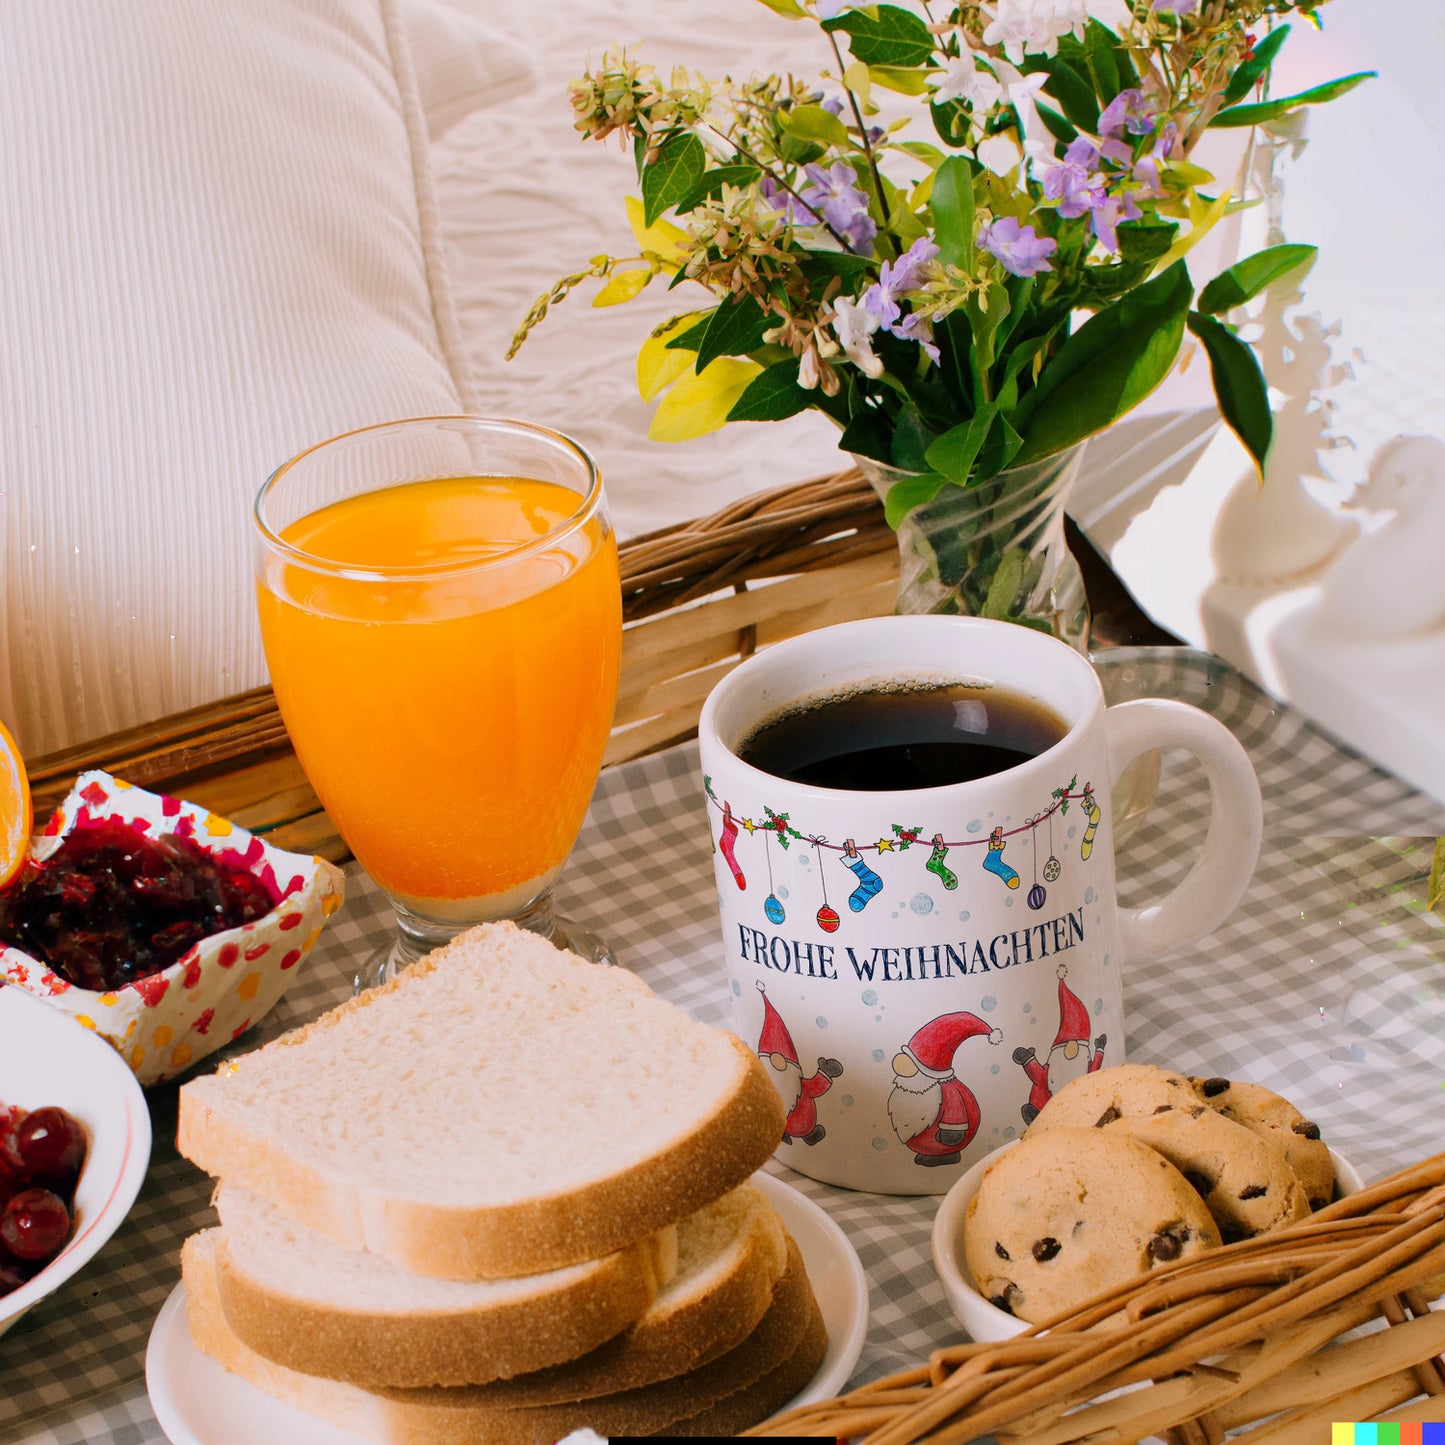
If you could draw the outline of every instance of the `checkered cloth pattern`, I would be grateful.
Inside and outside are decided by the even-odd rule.
[[[1110,702],[1137,696],[1173,696],[1225,720],[1251,754],[1266,800],[1266,840],[1249,894],[1230,920],[1201,944],[1125,979],[1130,1057],[1192,1071],[1252,1078],[1288,1095],[1369,1179],[1437,1150],[1445,1136],[1445,991],[1445,921],[1424,907],[1433,836],[1445,833],[1445,809],[1331,740],[1215,658],[1184,649],[1121,649],[1096,659]],[[174,1152],[176,1087],[150,1091],[156,1145],[146,1185],[126,1222],[92,1263],[0,1339],[0,1439],[70,1444],[104,1440],[126,1445],[163,1441],[144,1392],[144,1356],[150,1325],[178,1278],[178,1250],[185,1235],[213,1223],[209,1181]],[[604,773],[558,898],[560,911],[594,926],[613,945],[619,962],[700,1019],[727,1024],[726,992],[709,837],[694,743]],[[851,1193],[797,1175],[776,1162],[768,1167],[822,1205],[850,1237],[868,1275],[871,1325],[854,1384],[918,1362],[935,1346],[962,1338],[933,1272],[929,1236],[936,1200]],[[248,1049],[348,998],[352,973],[391,930],[391,913],[375,887],[353,867],[346,902],[281,1005],[236,1047]],[[1208,796],[1193,765],[1167,755],[1153,807],[1118,848],[1125,903],[1156,895],[1182,875],[1208,819]]]

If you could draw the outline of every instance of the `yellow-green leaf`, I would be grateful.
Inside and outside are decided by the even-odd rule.
[[[1427,908],[1445,916],[1445,837],[1437,837],[1435,841],[1427,893]]]
[[[746,387],[763,369],[758,363],[741,359],[724,357],[715,360],[700,376],[692,366],[671,386],[658,406],[648,432],[649,439],[659,441],[685,441],[721,428]]]
[[[615,273],[593,299],[592,306],[604,307],[623,303],[634,299],[647,284],[655,273],[649,268],[639,268]]]
[[[934,70],[872,65],[868,69],[872,81],[879,87],[910,96],[921,96],[928,91],[927,80]]]
[[[1174,243],[1169,250],[1155,263],[1154,274],[1159,275],[1184,256],[1225,215],[1231,201],[1231,193],[1226,191],[1213,201],[1207,201],[1196,192],[1190,191],[1188,200],[1190,227]]]
[[[664,330],[647,338],[639,351],[637,361],[637,380],[639,393],[644,401],[651,401],[692,366],[697,353],[681,348],[669,348],[667,342],[682,330],[693,324],[701,313],[696,312],[677,318]]]
[[[807,18],[807,13],[798,2],[798,0],[760,0],[766,7],[785,18],[794,19]]]
[[[670,222],[659,219],[650,226],[645,225],[644,203],[636,196],[627,196],[625,202],[628,219],[641,250],[655,254],[667,263],[679,262],[685,256],[689,238],[686,232]]]
[[[844,70],[842,78],[844,86],[854,94],[865,111],[870,105],[871,80],[869,68],[861,62],[854,60]]]

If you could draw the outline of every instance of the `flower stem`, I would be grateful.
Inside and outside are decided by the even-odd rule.
[[[835,36],[832,32],[826,32],[838,65],[840,81],[849,100],[859,131],[860,141],[872,175],[885,231],[891,237],[886,229],[891,223],[891,217],[874,149],[869,139],[868,130],[856,94],[842,79],[846,67]],[[897,243],[892,242],[893,254],[897,255]]]

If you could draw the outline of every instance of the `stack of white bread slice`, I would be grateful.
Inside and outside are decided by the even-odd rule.
[[[765,1195],[748,1180],[781,1140],[784,1108],[756,1055],[730,1033],[699,1024],[624,970],[589,964],[505,923],[471,930],[369,993],[180,1089],[179,1150],[216,1178],[220,1225],[187,1239],[181,1259],[190,1331],[199,1348],[258,1387],[355,1434],[394,1445],[532,1445],[587,1427],[605,1435],[732,1435],[776,1411],[813,1377],[826,1351],[826,1331],[799,1253]]]

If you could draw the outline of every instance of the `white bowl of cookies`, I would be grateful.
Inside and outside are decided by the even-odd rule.
[[[1317,1127],[1280,1095],[1255,1083],[1189,1075],[1150,1065],[1125,1064],[1083,1075],[1053,1095],[1023,1136],[976,1163],[941,1199],[931,1234],[934,1262],[956,1318],[974,1341],[1001,1340],[1063,1313],[1101,1292],[1166,1264],[1300,1222],[1328,1202],[1363,1187],[1357,1171],[1324,1142]]]

